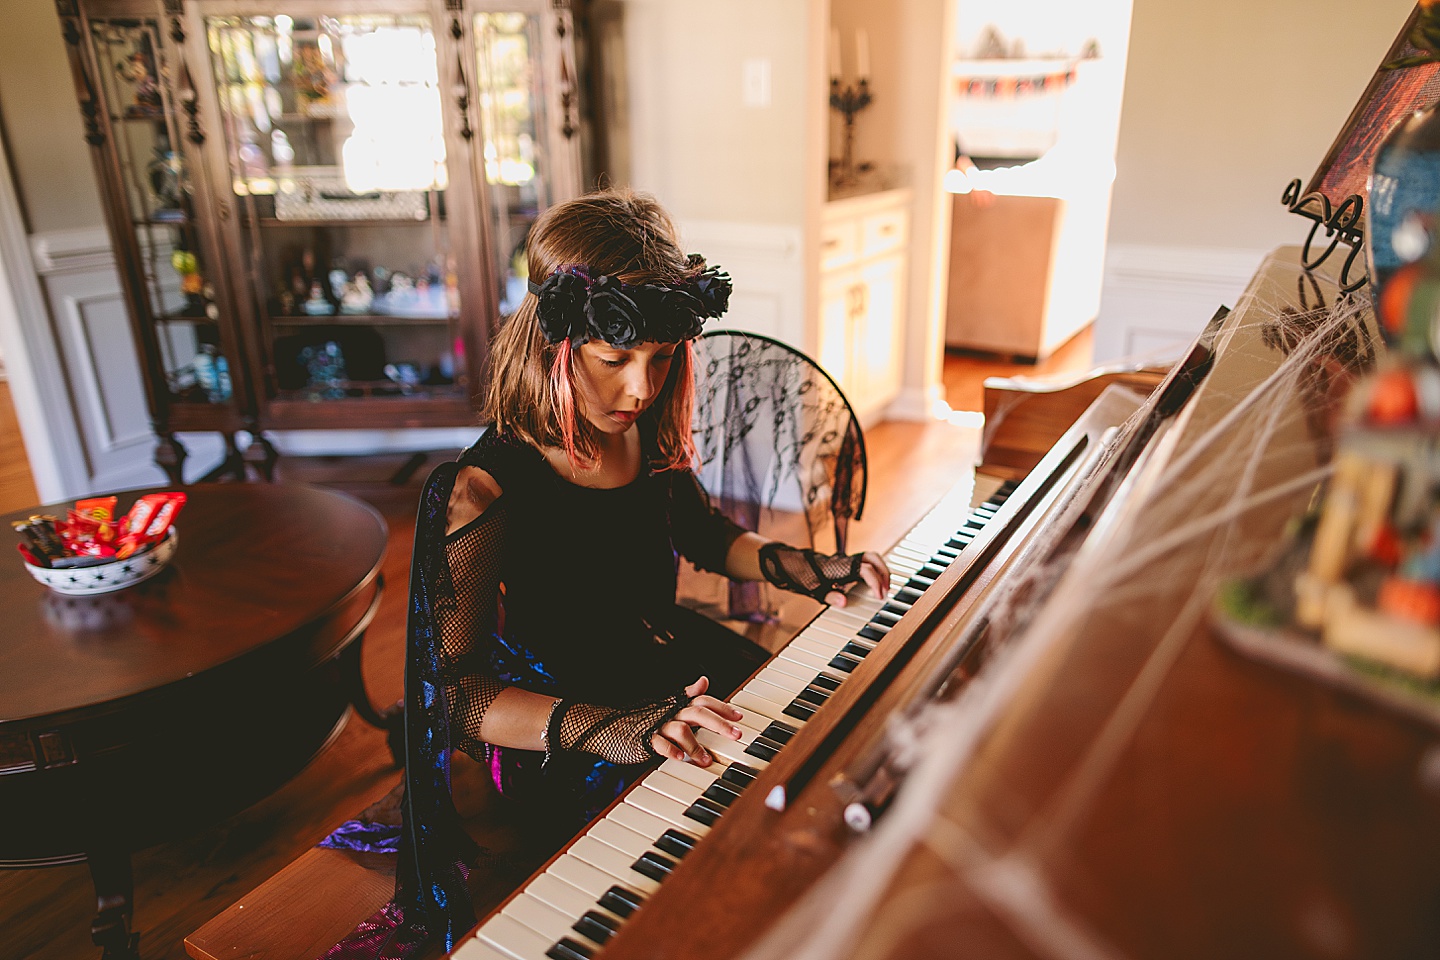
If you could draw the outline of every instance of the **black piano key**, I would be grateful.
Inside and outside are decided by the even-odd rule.
[[[796,700],[811,704],[817,707],[822,705],[829,699],[829,692],[812,687],[807,687],[797,693]]]
[[[721,775],[721,779],[743,788],[759,777],[759,771],[737,762],[733,762],[727,766],[725,772]]]
[[[960,537],[956,536],[947,540],[945,546],[951,549],[958,551],[962,550],[973,541],[973,537]]]
[[[839,653],[859,659],[863,659],[869,652],[870,648],[852,641],[847,643]]]
[[[958,559],[959,554],[959,550],[942,545],[941,547],[936,548],[934,557],[937,562],[942,561],[947,565]]]
[[[596,911],[588,911],[571,927],[577,932],[598,944],[602,945],[619,930],[614,918]]]
[[[594,955],[594,951],[589,947],[569,937],[565,937],[546,951],[546,956],[555,960],[590,960]]]
[[[919,589],[912,588],[908,583],[896,592],[893,599],[901,603],[912,605],[919,601],[924,591],[924,586]]]
[[[906,589],[914,590],[918,592],[922,592],[929,588],[935,582],[931,579],[928,579],[917,576],[912,576],[904,585]]]
[[[848,656],[842,653],[837,653],[827,666],[845,673],[853,672],[855,668],[859,666],[859,660],[853,657]],[[807,717],[800,719],[809,719]]]
[[[898,617],[902,616],[910,609],[910,605],[897,602],[893,599],[888,602],[882,607],[882,611]]]
[[[871,623],[884,628],[892,627],[899,622],[903,615],[891,613],[883,608],[872,617]]]
[[[778,755],[779,749],[758,739],[747,746],[744,752],[748,755],[753,756],[768,762],[774,759]]]
[[[832,691],[837,690],[841,684],[839,680],[825,674],[819,674],[811,681],[811,685],[816,686]],[[787,734],[787,739],[779,742],[787,742],[789,734]],[[769,735],[769,729],[765,732]],[[772,739],[778,739],[773,736]]]
[[[917,570],[914,576],[921,577],[927,577],[932,580],[938,579],[944,572],[945,568],[932,563],[928,563]]]
[[[663,835],[655,842],[655,846],[663,852],[672,856],[678,860],[683,858],[689,851],[693,849],[698,840],[690,835],[675,829],[667,829]]]
[[[662,882],[669,877],[675,866],[675,861],[654,851],[648,851],[631,865],[631,869],[658,882]]]
[[[889,627],[881,627],[877,626],[872,623],[861,628],[857,633],[858,636],[871,640],[877,643],[885,637],[889,631]]]
[[[805,721],[807,721],[813,717],[816,711],[813,707],[800,701],[796,700],[784,708],[784,714]]]
[[[739,792],[718,780],[705,790],[702,796],[723,807],[728,808],[739,796]]]
[[[708,826],[712,826],[720,818],[720,812],[714,809],[699,798],[683,813],[686,817]]]
[[[598,905],[616,915],[623,918],[627,918],[644,903],[644,898],[641,894],[619,885],[613,885],[598,899]]]
[[[794,734],[786,725],[781,725],[772,721],[770,725],[762,732],[762,736],[769,741],[782,745],[787,744]]]

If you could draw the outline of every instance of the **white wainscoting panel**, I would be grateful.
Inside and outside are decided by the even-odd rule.
[[[718,322],[707,323],[707,328],[732,328],[771,336],[803,351],[805,346],[803,239],[799,226],[692,220],[680,223],[683,250],[705,254],[708,263],[726,268],[735,283],[728,314]]]
[[[1099,364],[1123,358],[1163,359],[1176,357],[1194,339],[1221,305],[1233,308],[1267,252],[1262,250],[1111,244],[1106,258],[1103,289],[1094,338],[1094,363]]]

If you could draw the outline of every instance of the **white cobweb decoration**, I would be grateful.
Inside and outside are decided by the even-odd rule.
[[[747,960],[831,960],[842,957],[880,957],[924,931],[960,899],[977,900],[1035,954],[1055,960],[1119,960],[1128,956],[1066,899],[1049,866],[1084,871],[1066,841],[1084,820],[1224,579],[1261,563],[1328,474],[1334,422],[1347,385],[1376,360],[1367,301],[1353,296],[1325,304],[1317,283],[1295,267],[1271,261],[1269,283],[1256,283],[1222,330],[1218,351],[1227,376],[1211,375],[1194,403],[1159,437],[1131,474],[1124,512],[1103,520],[1079,551],[1046,569],[1033,569],[975,615],[988,617],[1000,641],[985,668],[952,700],[929,705],[903,733],[918,757],[888,813],[747,953]],[[1119,621],[1127,626],[1106,649],[1109,695],[1096,698],[1081,746],[1036,810],[1016,829],[988,822],[977,805],[963,822],[941,812],[955,782],[1022,697],[1030,697],[1058,672],[1085,628]],[[950,872],[886,900],[883,912],[875,909],[899,867],[920,847],[934,855]],[[1037,613],[1010,608],[1009,600],[1054,582],[1054,590]]]

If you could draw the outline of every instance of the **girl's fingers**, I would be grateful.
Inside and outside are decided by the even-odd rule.
[[[843,608],[847,602],[845,594],[838,591],[832,591],[826,595],[826,603],[831,606]]]
[[[679,748],[685,755],[675,759],[688,760],[700,766],[707,766],[711,761],[708,752],[698,744],[688,723],[679,720],[666,723],[660,730],[660,736]]]
[[[686,695],[693,699],[705,694],[709,686],[708,677],[702,676],[693,683],[684,688]]]
[[[675,718],[690,726],[699,727],[710,730],[729,739],[739,739],[742,735],[742,731],[728,720],[710,709],[691,707],[681,710]]]
[[[709,696],[703,696],[696,699],[691,705],[693,707],[706,708],[730,720],[740,720],[745,716],[742,711],[730,704]]]
[[[652,736],[651,745],[659,756],[685,763],[686,758],[682,749],[657,733]]]

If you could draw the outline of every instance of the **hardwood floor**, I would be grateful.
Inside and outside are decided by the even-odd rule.
[[[25,449],[13,405],[10,384],[0,378],[0,513],[6,513],[35,504],[38,499]]]
[[[183,960],[183,938],[303,853],[337,825],[389,791],[398,780],[381,733],[352,717],[335,741],[292,781],[268,798],[204,833],[141,851],[134,858],[137,928],[145,960]],[[884,549],[900,537],[927,508],[957,482],[969,477],[978,451],[978,430],[939,422],[882,424],[866,433],[872,473],[865,517],[851,527],[851,548]],[[319,483],[345,490],[375,505],[391,528],[384,570],[388,590],[365,641],[364,674],[374,702],[392,703],[401,693],[406,588],[415,504],[428,464],[401,487],[387,481],[406,458],[402,456],[281,461],[281,480]],[[85,864],[34,870],[0,871],[0,958],[10,960],[68,960],[99,956],[88,940],[94,900]],[[980,383],[985,376],[1023,370],[1039,372],[1088,356],[1088,343],[1067,345],[1063,357],[1037,368],[955,357],[947,358],[946,381],[955,409],[980,410]],[[20,507],[36,502],[25,465],[14,478],[12,451],[21,450],[6,392],[0,416],[0,448],[7,458],[0,474],[0,502]]]

